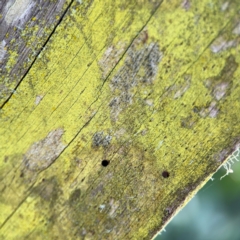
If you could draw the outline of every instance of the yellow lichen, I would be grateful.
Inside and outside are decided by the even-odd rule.
[[[0,129],[1,155],[5,160],[0,161],[0,168],[3,186],[1,198],[1,237],[8,239],[30,237],[34,239],[98,238],[111,239],[117,236],[121,239],[148,239],[164,226],[222,164],[238,141],[240,134],[239,118],[237,114],[240,110],[238,80],[240,59],[234,48],[227,48],[219,53],[212,53],[211,44],[223,31],[232,31],[235,27],[235,15],[239,10],[239,5],[233,1],[223,13],[220,1],[214,0],[210,6],[207,1],[199,1],[188,5],[174,1],[146,1],[86,2],[73,2],[74,12],[67,13],[19,86],[16,92],[3,107],[0,120]],[[54,129],[61,129],[57,137],[48,139]],[[16,61],[14,51],[10,61]],[[45,151],[37,156],[41,148]],[[36,34],[37,29],[30,29]],[[228,86],[222,85],[227,80]],[[114,106],[113,99],[117,99]]]

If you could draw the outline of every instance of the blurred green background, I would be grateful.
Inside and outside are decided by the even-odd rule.
[[[213,176],[214,180],[210,180],[185,207],[166,227],[155,239],[156,240],[240,240],[240,161],[231,165],[233,172],[225,177],[221,181],[220,178],[227,172],[223,167]]]

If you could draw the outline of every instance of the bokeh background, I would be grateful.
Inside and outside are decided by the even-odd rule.
[[[183,209],[166,227],[155,239],[156,240],[240,240],[240,158],[238,163],[237,160],[231,167],[233,172],[220,180],[220,178],[227,172],[223,167],[213,176],[214,180],[210,180]]]

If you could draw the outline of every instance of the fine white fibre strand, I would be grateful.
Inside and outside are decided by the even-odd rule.
[[[240,155],[240,148],[237,149],[237,150],[233,152],[231,156],[229,156],[229,158],[223,165],[223,166],[226,170],[226,174],[221,177],[220,180],[226,176],[230,173],[233,173],[233,169],[232,171],[231,166],[237,161],[239,161]]]

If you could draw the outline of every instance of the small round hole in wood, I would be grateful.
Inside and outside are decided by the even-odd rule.
[[[163,170],[162,175],[164,178],[168,178],[170,175],[168,171],[164,171]]]
[[[105,159],[106,160],[102,160],[102,165],[103,167],[107,167],[109,165],[110,161]]]

